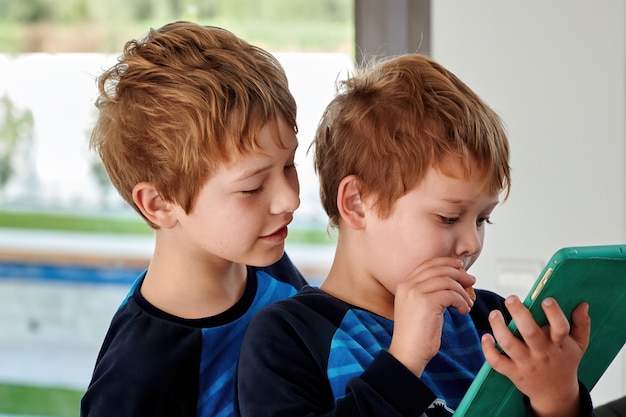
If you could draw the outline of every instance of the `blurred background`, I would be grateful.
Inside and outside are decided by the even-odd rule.
[[[334,241],[326,230],[326,219],[318,200],[317,181],[306,151],[322,111],[333,95],[335,82],[368,57],[418,51],[432,56],[459,76],[502,116],[511,138],[513,182],[511,198],[495,211],[481,258],[472,270],[480,287],[524,296],[552,253],[563,246],[626,243],[626,144],[624,119],[626,108],[626,6],[624,0],[574,1],[569,0],[510,2],[485,0],[205,0],[0,0],[0,415],[78,416],[78,401],[88,383],[95,359],[110,319],[137,274],[146,266],[152,247],[152,233],[118,196],[87,144],[95,115],[96,76],[115,61],[125,42],[176,19],[220,26],[274,53],[284,65],[297,101],[300,145],[297,158],[302,200],[287,241],[287,251],[313,284],[321,282],[331,261]],[[621,353],[591,393],[597,404],[626,394],[626,363]]]

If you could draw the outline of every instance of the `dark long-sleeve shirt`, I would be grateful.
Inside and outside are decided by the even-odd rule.
[[[393,331],[392,321],[339,300],[316,288],[306,287],[294,297],[274,304],[261,311],[250,324],[243,342],[237,379],[237,410],[242,417],[385,416],[451,416],[484,361],[479,339],[482,334],[489,332],[488,313],[496,308],[510,318],[504,307],[502,298],[492,292],[477,290],[477,299],[469,315],[461,315],[453,307],[446,310],[440,351],[430,362],[421,377],[417,377],[387,352]],[[581,416],[591,416],[590,399],[582,393],[584,398]]]
[[[91,383],[81,402],[81,417],[193,417],[198,416],[229,417],[234,414],[234,382],[237,359],[244,332],[252,317],[264,306],[292,295],[305,284],[304,279],[286,255],[275,264],[264,268],[248,267],[247,285],[242,297],[233,307],[216,316],[191,320],[173,316],[154,307],[143,298],[139,290],[142,274],[113,318],[96,363]]]

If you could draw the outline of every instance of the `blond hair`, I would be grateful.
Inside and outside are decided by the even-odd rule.
[[[479,169],[484,176],[484,186],[490,192],[497,193],[504,191],[508,195],[510,184],[509,147],[505,130],[499,116],[469,88],[453,74],[430,58],[416,54],[407,54],[372,63],[339,84],[337,94],[327,107],[318,126],[313,143],[315,169],[320,179],[320,197],[332,227],[338,224],[339,214],[336,201],[339,184],[347,175],[357,175],[362,186],[361,196],[372,196],[375,208],[382,218],[388,216],[394,202],[418,184],[431,166],[445,171],[444,161],[451,157],[461,162],[467,176],[472,169]]]
[[[204,26],[189,22],[175,22],[149,32],[143,39],[128,41],[117,63],[98,78],[99,96],[96,105],[100,112],[89,144],[99,153],[111,181],[125,200],[141,214],[133,201],[132,190],[136,184],[145,181],[153,184],[162,198],[178,204],[189,212],[202,185],[218,167],[231,161],[237,156],[258,149],[256,142],[259,131],[268,123],[275,127],[276,117],[281,116],[296,132],[296,103],[290,91],[284,70],[276,58],[266,51],[250,44],[224,29]]]

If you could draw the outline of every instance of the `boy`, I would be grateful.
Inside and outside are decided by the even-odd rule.
[[[296,105],[282,67],[271,54],[247,43],[225,30],[186,22],[176,22],[152,31],[142,40],[128,42],[118,63],[99,77],[99,116],[90,143],[99,153],[110,178],[122,196],[154,230],[155,250],[147,271],[141,275],[113,318],[97,360],[91,383],[81,402],[81,416],[151,416],[229,416],[233,414],[234,376],[242,335],[251,317],[263,306],[291,295],[306,283],[283,251],[288,226],[299,203],[299,186],[294,164],[296,146]]]
[[[325,111],[315,136],[315,167],[320,179],[321,199],[331,225],[339,229],[336,253],[329,274],[319,289],[308,287],[292,298],[267,307],[253,319],[244,338],[239,362],[237,407],[242,417],[273,416],[451,416],[486,357],[496,370],[509,377],[528,398],[528,414],[539,417],[592,415],[588,391],[577,382],[577,367],[588,343],[590,324],[585,303],[574,312],[572,329],[554,300],[543,304],[551,326],[539,329],[517,297],[504,300],[492,292],[478,290],[475,303],[467,291],[476,281],[466,271],[481,253],[485,228],[502,192],[507,197],[510,179],[508,140],[498,116],[452,73],[425,56],[406,55],[386,60],[345,81],[342,89]],[[505,325],[512,315],[527,343],[517,340]],[[491,332],[504,349],[507,356],[497,351]]]

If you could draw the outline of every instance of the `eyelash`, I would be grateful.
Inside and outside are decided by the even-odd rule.
[[[440,221],[446,225],[452,225],[456,223],[459,219],[458,217],[454,218],[450,217],[440,216],[439,215]],[[477,219],[477,223],[478,225],[482,225],[485,223],[490,224],[494,224],[490,221],[490,217],[485,217]]]
[[[257,194],[264,190],[264,186],[262,184],[261,186],[255,189],[251,190],[246,190],[242,191],[243,194],[248,195],[252,195]]]
[[[259,193],[263,191],[264,190],[264,186],[262,184],[261,186],[255,189],[241,191],[245,195],[254,195]],[[295,170],[297,165],[294,163],[293,163],[286,165],[284,168],[285,171]]]
[[[479,218],[478,220],[479,220],[481,225],[485,223],[490,225],[493,224],[488,216],[483,218]]]

